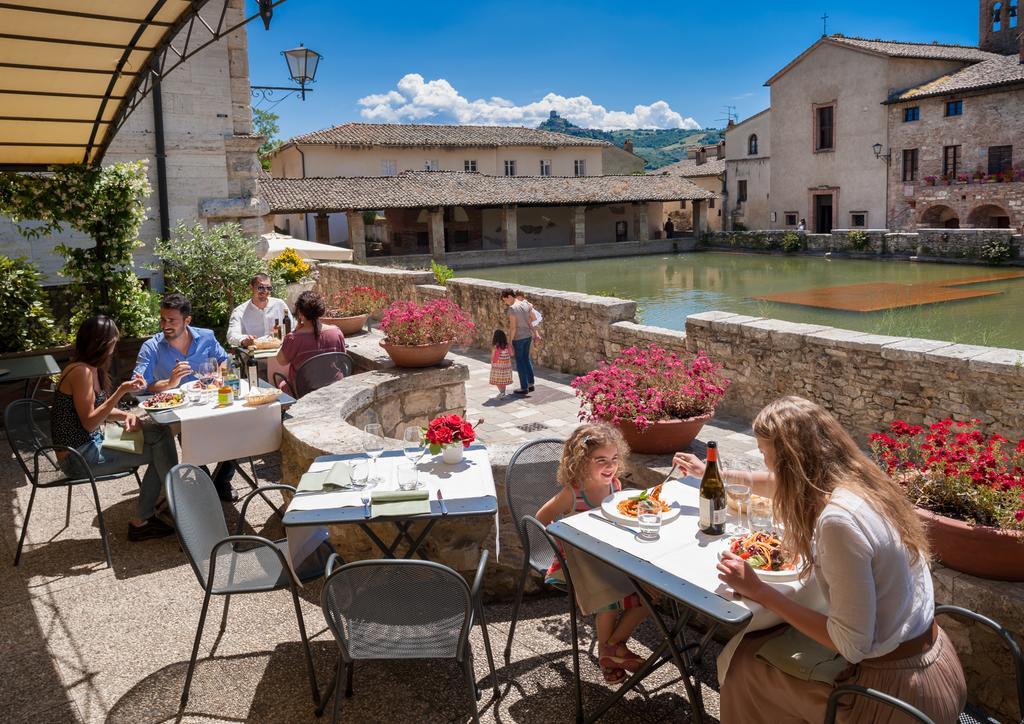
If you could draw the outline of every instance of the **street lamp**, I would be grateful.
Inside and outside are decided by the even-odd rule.
[[[251,86],[251,97],[259,96],[264,100],[270,100],[273,96],[275,91],[284,91],[285,93],[281,100],[291,93],[299,93],[301,100],[305,100],[306,91],[312,92],[312,89],[306,88],[307,84],[314,82],[319,61],[322,56],[317,52],[305,47],[301,44],[296,48],[282,51],[287,64],[290,77],[300,87]]]
[[[888,153],[884,154],[881,153],[883,147],[881,143],[875,143],[872,147],[876,159],[884,160],[887,164],[890,163],[891,157],[891,149]]]

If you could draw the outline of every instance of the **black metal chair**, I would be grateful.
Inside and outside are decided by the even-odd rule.
[[[221,506],[209,476],[195,465],[179,464],[168,472],[165,483],[167,499],[180,541],[204,594],[203,602],[181,699],[181,711],[186,706],[210,599],[214,595],[224,596],[224,607],[218,639],[224,634],[231,595],[265,592],[288,589],[291,593],[315,706],[320,702],[311,653],[298,597],[296,583],[283,551],[283,541],[272,541],[262,536],[242,534],[247,509],[254,496],[269,490],[295,490],[289,485],[268,485],[259,487],[244,497],[236,533],[229,535]],[[333,550],[325,542],[296,574],[302,582],[320,577]]]
[[[36,493],[40,489],[67,487],[66,525],[70,524],[72,490],[77,485],[89,485],[93,493],[101,539],[108,566],[113,567],[104,518],[98,495],[97,482],[118,479],[134,474],[137,483],[142,487],[137,468],[100,475],[93,474],[88,463],[78,451],[70,447],[54,445],[52,441],[49,407],[34,398],[11,401],[5,410],[4,419],[6,437],[18,463],[32,487],[21,530],[14,560],[15,567],[19,564]]]
[[[518,582],[504,655],[506,664],[510,661],[513,640],[526,581],[531,569],[544,576],[554,560],[558,560],[565,575],[568,590],[575,684],[576,720],[582,722],[583,716],[580,676],[578,630],[576,604],[569,571],[558,544],[534,516],[541,506],[549,500],[556,490],[556,475],[562,452],[564,441],[554,438],[546,438],[525,443],[516,450],[508,465],[505,482],[506,500],[524,551],[523,565]]]
[[[353,360],[348,354],[341,352],[323,352],[307,359],[296,369],[293,386],[282,373],[275,372],[273,382],[277,386],[283,381],[287,391],[297,399],[308,393],[321,388],[352,375],[353,371]]]
[[[358,660],[451,658],[457,660],[463,670],[471,698],[474,722],[480,722],[476,704],[480,698],[473,667],[473,654],[469,636],[475,621],[480,622],[495,698],[498,694],[497,678],[480,594],[488,553],[485,549],[482,553],[472,587],[452,568],[434,562],[410,560],[367,560],[352,563],[333,570],[334,557],[328,564],[321,600],[324,616],[337,641],[340,653],[336,674],[321,699],[316,716],[321,715],[334,693],[333,721],[337,723],[340,709],[342,675],[346,677],[345,697],[352,697],[354,664]]]
[[[1014,666],[1020,721],[1024,724],[1024,658],[1019,645],[1010,631],[993,620],[962,607],[944,604],[936,606],[935,615],[947,615],[972,621],[992,629],[1010,651]],[[876,690],[856,685],[843,685],[836,688],[829,697],[824,724],[834,724],[839,700],[846,696],[864,696],[888,704],[925,724],[933,724],[932,720],[914,707],[895,697]],[[974,705],[967,704],[958,719],[958,724],[994,724],[996,720]]]

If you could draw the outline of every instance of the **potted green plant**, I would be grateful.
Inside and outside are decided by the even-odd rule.
[[[372,286],[352,286],[340,290],[331,295],[326,313],[322,318],[323,322],[337,326],[344,335],[353,335],[361,332],[368,317],[383,308],[386,301],[386,295]]]
[[[572,385],[581,401],[580,420],[605,420],[619,427],[634,453],[663,454],[683,450],[691,443],[705,423],[713,417],[715,409],[730,384],[716,364],[701,350],[690,359],[685,359],[652,343],[645,348],[629,347],[610,363],[600,363],[598,368],[573,380]]]
[[[926,427],[898,420],[892,423],[888,432],[870,434],[871,447],[880,465],[891,475],[901,481],[927,529],[933,552],[947,567],[972,575],[999,580],[1024,581],[1024,567],[1021,563],[1024,540],[1024,438],[1015,444],[1000,435],[984,435],[977,419],[965,422],[948,418]]]
[[[443,360],[451,344],[470,341],[475,326],[458,305],[443,297],[421,304],[411,301],[395,301],[385,311],[380,324],[380,329],[386,337],[380,343],[396,366],[415,368],[436,365]]]

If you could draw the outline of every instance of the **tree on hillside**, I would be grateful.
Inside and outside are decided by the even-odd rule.
[[[264,136],[267,140],[258,148],[258,154],[262,167],[269,171],[271,163],[270,159],[274,152],[282,145],[282,141],[275,137],[280,130],[277,122],[279,118],[278,114],[268,111],[253,107],[252,111],[253,117],[253,130],[255,135]]]

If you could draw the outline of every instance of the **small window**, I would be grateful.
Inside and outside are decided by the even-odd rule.
[[[464,172],[477,172],[477,160],[464,160]]]
[[[574,175],[578,177],[586,176],[586,161],[582,159],[574,160]]]
[[[960,167],[961,149],[961,145],[954,145],[943,147],[943,176],[950,179],[955,178]]]
[[[714,209],[715,207],[715,200],[716,199],[713,198],[709,199],[708,209]]]
[[[504,160],[504,176],[516,176],[516,160]]]
[[[381,176],[395,176],[397,173],[397,160],[381,160]]]
[[[962,115],[963,109],[963,100],[955,100],[945,102],[945,116],[948,117]]]
[[[740,203],[747,201],[747,180],[738,180],[737,185],[737,202]]]
[[[1018,0],[1010,0],[1008,8],[1008,24],[1009,28],[1018,28]]]
[[[909,122],[918,121],[920,118],[920,110],[919,106],[915,106],[911,107],[903,108],[903,122]]]
[[[815,151],[829,151],[834,150],[834,106],[830,105],[816,108],[815,113]]]
[[[1002,6],[1002,2],[996,2],[992,7],[992,31],[999,32],[1002,28],[1002,19],[1001,14]]]
[[[992,146],[988,147],[988,173],[993,174],[1000,173],[1012,170],[1012,153],[1013,149],[1012,145],[1004,145],[1000,146]]]
[[[436,159],[429,159],[425,161],[424,170],[429,171],[439,171],[439,161]]]
[[[551,176],[551,161],[547,159],[541,159],[539,163],[540,165],[540,169],[539,176]]]
[[[756,134],[751,134],[748,139],[748,155],[758,155],[758,138]]]
[[[795,212],[785,212],[784,216],[785,218],[785,226],[796,226],[798,222],[797,220],[798,214]]]
[[[867,226],[867,211],[855,211],[851,213],[850,222],[851,228],[863,228]]]
[[[904,149],[902,153],[902,182],[912,182],[917,179],[918,167],[918,149]]]

